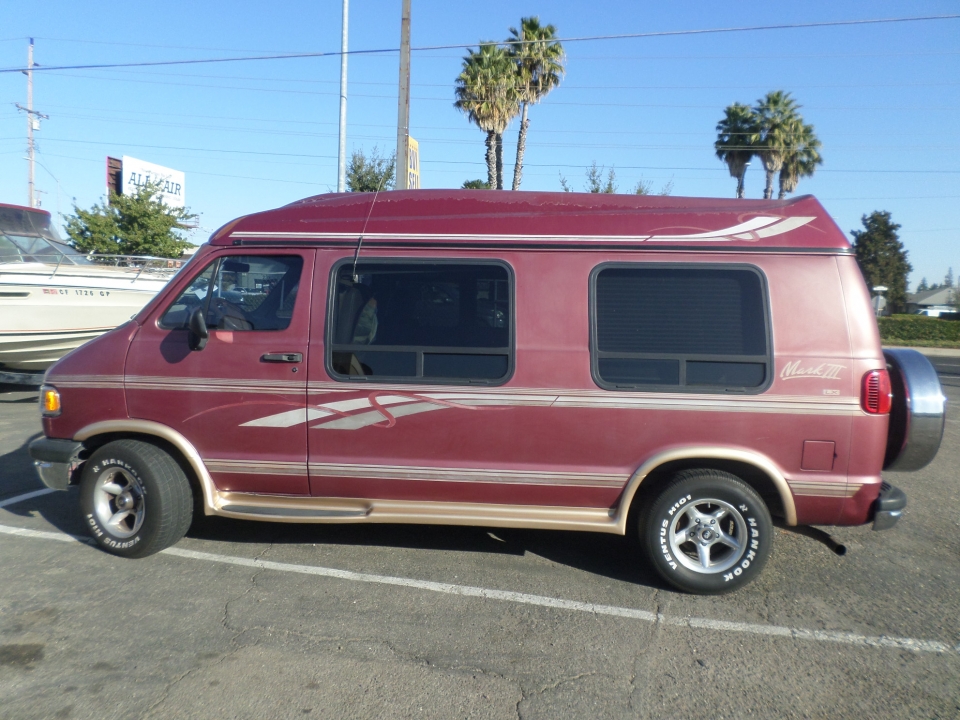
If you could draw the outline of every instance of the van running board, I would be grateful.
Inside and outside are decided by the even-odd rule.
[[[261,516],[272,519],[285,517],[298,518],[314,518],[318,519],[327,518],[361,518],[367,515],[366,511],[301,508],[291,508],[269,507],[237,505],[224,505],[220,509],[224,512]]]
[[[606,508],[591,508],[368,499],[364,498],[330,498],[306,496],[270,495],[224,491],[214,491],[213,503],[206,506],[206,513],[230,517],[267,521],[299,523],[402,523],[543,529],[577,530],[621,534],[625,533],[625,522],[617,510]]]

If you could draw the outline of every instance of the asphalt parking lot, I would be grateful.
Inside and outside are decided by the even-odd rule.
[[[0,391],[0,718],[587,718],[710,718],[781,717],[960,718],[960,470],[960,358],[937,357],[937,364],[953,409],[936,462],[916,474],[890,474],[889,480],[906,491],[910,502],[897,529],[879,534],[866,527],[827,529],[849,551],[841,558],[812,533],[780,528],[770,562],[758,581],[734,596],[690,597],[665,588],[640,558],[636,543],[629,538],[571,533],[410,526],[290,525],[210,519],[171,550],[140,561],[115,558],[71,537],[84,537],[75,491],[22,496],[41,489],[26,451],[26,443],[40,433],[35,392]]]

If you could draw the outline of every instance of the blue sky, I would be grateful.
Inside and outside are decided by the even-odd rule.
[[[523,189],[559,190],[561,173],[575,190],[583,186],[585,168],[593,162],[614,170],[622,193],[644,180],[656,190],[671,182],[673,195],[731,197],[736,184],[713,154],[714,127],[726,105],[736,101],[750,103],[774,88],[791,91],[823,143],[824,165],[798,191],[817,195],[844,231],[860,227],[860,216],[878,209],[892,212],[915,269],[911,280],[941,281],[949,266],[960,275],[960,19],[931,22],[567,43],[567,78],[541,105],[532,109]],[[35,76],[35,108],[50,116],[39,133],[37,183],[45,209],[66,214],[99,201],[104,193],[105,156],[129,155],[185,171],[187,204],[202,216],[194,243],[231,218],[336,189],[339,57],[131,69],[38,72]],[[76,3],[51,1],[31,4],[5,2],[0,37],[0,68],[23,66],[28,36],[36,37],[35,62],[44,65],[210,58],[257,52],[337,51],[340,43],[341,1],[290,1],[273,5],[255,2]],[[414,47],[503,39],[524,14],[557,25],[560,37],[959,13],[960,5],[948,0],[777,3],[501,1],[466,3],[413,0],[412,35]],[[411,134],[420,142],[422,187],[459,187],[464,180],[485,177],[483,135],[452,107],[453,85],[464,51],[415,51],[412,60]],[[394,151],[398,54],[386,53],[349,58],[348,149]],[[26,203],[25,120],[13,105],[26,99],[26,77],[0,73],[0,202]],[[352,0],[350,11],[350,50],[398,47],[400,0]],[[747,196],[762,196],[763,170],[756,160],[747,173]],[[508,183],[516,140],[517,122],[505,134]]]

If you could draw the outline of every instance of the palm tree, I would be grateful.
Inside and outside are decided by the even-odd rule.
[[[462,70],[455,83],[456,108],[467,115],[470,120],[486,133],[488,180],[490,187],[503,189],[502,135],[510,121],[518,113],[518,93],[514,64],[507,50],[492,42],[483,42],[478,51],[468,50],[468,55],[464,57]]]
[[[774,177],[782,168],[788,142],[791,125],[801,121],[798,112],[799,107],[787,91],[772,91],[759,100],[755,110],[759,124],[759,136],[756,151],[764,166],[766,177],[764,199],[772,199]]]
[[[510,28],[511,37],[506,41],[509,45],[509,53],[516,67],[519,97],[522,111],[512,189],[518,191],[521,181],[526,138],[529,124],[528,115],[528,105],[539,103],[549,92],[559,84],[564,72],[565,53],[561,44],[556,41],[556,28],[552,25],[541,26],[538,17],[523,17],[519,29]]]
[[[784,199],[787,194],[795,191],[800,178],[812,176],[817,166],[823,162],[820,152],[821,144],[815,133],[813,125],[803,124],[802,119],[792,123],[787,134],[787,145],[779,177],[779,199]]]
[[[759,138],[759,129],[758,118],[751,108],[738,102],[725,108],[725,116],[716,126],[718,136],[714,145],[717,157],[728,165],[730,176],[737,179],[736,198],[744,198],[744,178],[747,166],[756,152],[755,145]]]

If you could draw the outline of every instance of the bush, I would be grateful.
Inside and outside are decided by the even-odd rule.
[[[916,315],[893,315],[893,316],[877,318],[882,341],[886,344],[895,345],[899,344],[926,347],[960,347],[960,322]]]

